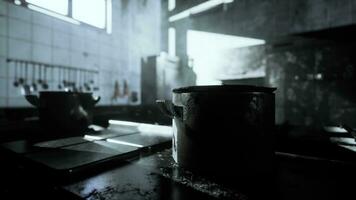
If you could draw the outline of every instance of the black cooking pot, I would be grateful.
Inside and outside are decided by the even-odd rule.
[[[84,130],[92,123],[93,115],[93,109],[96,103],[99,103],[100,97],[93,98],[92,93],[69,92],[59,91],[45,91],[40,93],[39,97],[35,95],[27,95],[25,96],[28,102],[38,108],[39,112],[40,121],[44,128],[48,128],[52,132],[72,133],[76,133],[80,134]]]
[[[221,85],[219,86],[194,86],[174,89],[172,101],[162,100],[158,100],[157,102],[164,113],[173,118],[173,156],[178,165],[196,171],[213,175],[224,176],[243,176],[256,175],[264,172],[270,170],[274,154],[272,142],[272,132],[275,122],[275,97],[274,92],[276,88],[259,87],[246,85]]]

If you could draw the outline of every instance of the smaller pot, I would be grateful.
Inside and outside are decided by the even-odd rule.
[[[61,91],[46,91],[40,93],[39,97],[35,95],[26,95],[25,97],[27,101],[33,105],[38,108],[39,112],[40,121],[43,126],[48,129],[54,132],[72,133],[76,133],[80,134],[92,123],[93,115],[93,109],[96,103],[98,103],[101,97],[93,97],[92,93],[63,92]]]

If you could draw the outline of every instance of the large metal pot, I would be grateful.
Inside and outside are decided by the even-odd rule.
[[[275,88],[260,87],[244,85],[222,85],[220,86],[194,86],[174,89],[172,101],[162,100],[158,100],[157,102],[163,112],[173,118],[173,157],[179,166],[196,171],[213,175],[224,176],[243,176],[256,175],[269,170],[272,162],[274,153],[273,150],[272,132],[275,122],[275,98],[274,94]]]
[[[80,134],[84,130],[92,123],[93,115],[93,109],[95,105],[100,99],[100,97],[93,97],[92,93],[71,92],[55,91],[45,91],[40,93],[39,97],[35,95],[27,95],[25,96],[28,102],[38,108],[39,112],[40,121],[43,126],[53,132],[61,132],[64,134],[69,132],[72,133],[76,133]]]

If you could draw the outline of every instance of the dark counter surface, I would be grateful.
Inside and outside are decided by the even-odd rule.
[[[23,199],[27,198],[44,199],[180,199],[278,199],[284,200],[315,199],[349,199],[354,196],[353,192],[354,188],[352,182],[356,177],[355,171],[356,167],[356,152],[318,140],[309,140],[284,139],[278,141],[275,159],[270,161],[275,163],[274,171],[269,174],[252,177],[233,177],[222,179],[199,174],[178,167],[171,157],[171,150],[167,145],[163,148],[155,149],[147,148],[137,156],[117,163],[111,163],[103,169],[77,177],[69,178],[59,182],[47,176],[44,171],[32,171],[31,167],[19,162],[19,158],[0,151],[0,178],[0,199]],[[231,162],[239,162],[226,156],[226,162],[221,165],[227,165]]]
[[[142,157],[138,159],[125,164],[120,167],[80,181],[75,183],[62,186],[64,190],[75,194],[83,198],[96,199],[213,199],[217,198],[230,199],[247,199],[247,196],[241,192],[224,186],[213,181],[203,176],[195,175],[191,172],[180,168],[176,165],[171,156],[171,150],[167,149],[151,155]]]
[[[198,175],[178,167],[173,161],[171,157],[171,150],[168,149],[152,155],[142,157],[117,168],[91,177],[80,181],[62,186],[65,191],[86,199],[289,199],[348,199],[352,195],[353,185],[348,182],[356,177],[354,173],[355,165],[337,163],[326,160],[318,160],[298,158],[297,159],[292,156],[276,154],[277,159],[276,170],[272,176],[260,177],[260,179],[246,180],[232,177],[230,181],[224,180],[216,180],[215,178]]]

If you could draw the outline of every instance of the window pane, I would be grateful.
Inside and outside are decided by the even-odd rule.
[[[31,4],[36,5],[43,8],[56,12],[61,14],[66,15],[68,14],[68,0],[27,0],[25,1]]]
[[[105,0],[73,0],[73,18],[89,24],[100,28],[105,28],[106,9],[106,5]]]

